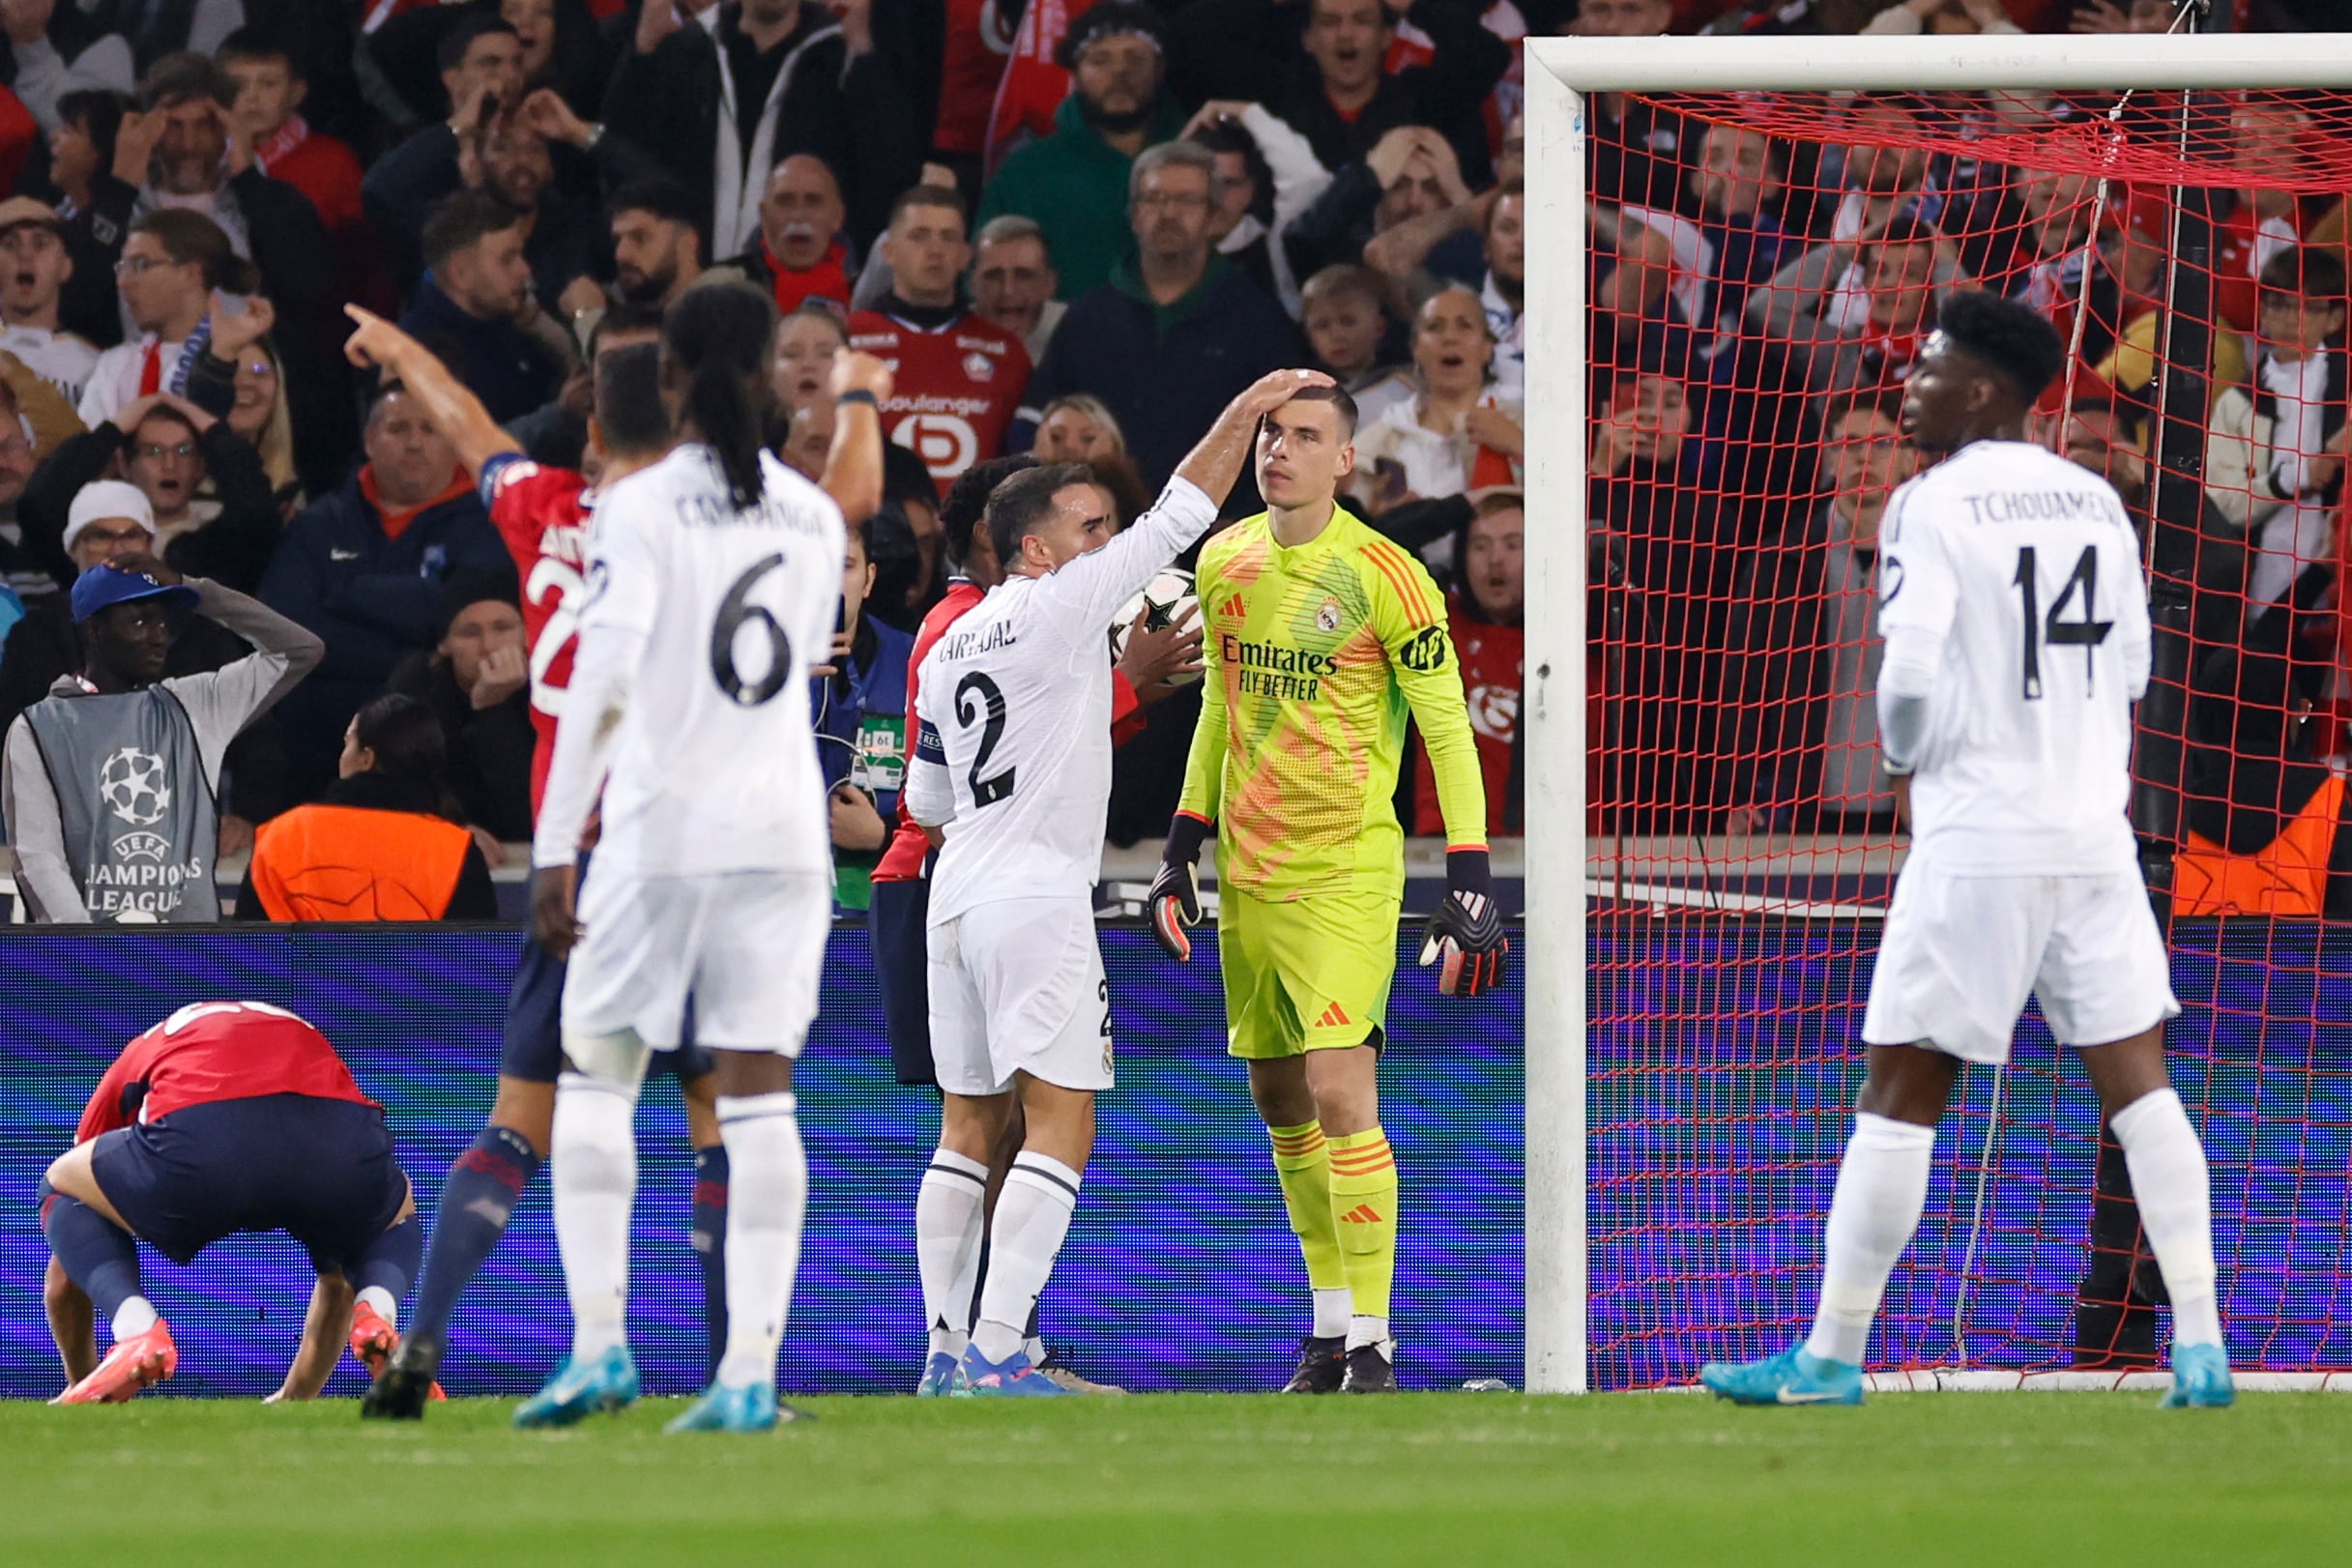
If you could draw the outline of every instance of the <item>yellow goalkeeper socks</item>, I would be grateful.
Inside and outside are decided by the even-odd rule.
[[[1331,1149],[1317,1120],[1294,1126],[1268,1128],[1273,1159],[1291,1224],[1299,1241],[1316,1305],[1316,1334],[1334,1336],[1346,1333],[1348,1277],[1343,1263],[1333,1200]],[[1335,1319],[1339,1326],[1329,1327],[1325,1319]]]
[[[1377,1125],[1359,1133],[1329,1138],[1329,1201],[1355,1317],[1387,1320],[1395,1255],[1399,1187],[1396,1165],[1382,1130]]]

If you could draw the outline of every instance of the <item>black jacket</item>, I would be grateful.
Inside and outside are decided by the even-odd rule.
[[[255,593],[282,535],[276,501],[256,450],[219,420],[195,438],[221,508],[215,520],[171,541],[164,553],[169,564],[185,574],[209,577],[246,594]],[[131,438],[109,421],[61,444],[29,479],[17,512],[27,545],[37,550],[66,587],[74,574],[61,543],[73,498],[84,485],[102,478]]]
[[[398,325],[442,358],[460,381],[480,399],[494,421],[506,421],[532,412],[553,397],[562,384],[563,371],[539,342],[508,319],[477,319],[455,305],[429,276],[418,282],[412,303]]]
[[[486,829],[503,842],[528,842],[532,833],[531,783],[536,733],[531,717],[528,684],[490,709],[476,710],[469,693],[459,688],[450,666],[421,650],[410,655],[392,673],[385,688],[391,693],[410,696],[431,708],[441,722],[447,744],[446,782],[466,823]]]

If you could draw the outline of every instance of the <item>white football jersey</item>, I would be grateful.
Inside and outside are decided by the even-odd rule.
[[[2134,863],[2128,817],[2134,702],[2143,694],[2150,673],[2150,629],[2140,546],[2119,497],[2106,480],[2035,445],[1988,441],[1973,444],[1897,489],[1884,515],[1878,627],[1890,642],[1902,631],[1934,636],[1941,650],[1911,789],[1914,843],[1952,874],[2042,875],[2109,872]]]
[[[1218,506],[1181,478],[1172,479],[1151,511],[1111,541],[1042,577],[1010,576],[954,623],[926,654],[917,674],[920,702],[915,761],[908,778],[908,808],[918,822],[944,827],[944,842],[930,879],[929,924],[942,925],[973,906],[999,900],[1067,894],[1089,898],[1099,870],[1112,776],[1112,672],[1105,633],[1119,607],[1214,522]]]
[[[810,668],[828,659],[841,603],[845,527],[838,506],[814,484],[764,452],[762,502],[739,511],[709,448],[689,444],[601,493],[590,532],[587,598],[578,628],[583,654],[599,632],[624,626],[645,639],[605,784],[596,858],[642,876],[695,876],[745,871],[830,872],[830,823],[812,736]]]

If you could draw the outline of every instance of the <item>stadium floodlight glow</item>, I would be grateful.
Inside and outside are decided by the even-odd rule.
[[[1587,894],[1586,579],[1587,306],[1586,95],[1603,92],[1829,93],[2023,90],[2308,89],[2352,87],[2352,35],[2221,35],[1528,39],[1526,52],[1527,239],[1525,449],[1528,511],[1524,712],[1526,804],[1525,1380],[1529,1392],[1583,1392],[1590,1385],[1591,1325],[1588,1262]]]

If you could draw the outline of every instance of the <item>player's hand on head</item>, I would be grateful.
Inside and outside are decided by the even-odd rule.
[[[183,583],[182,575],[157,556],[146,552],[134,552],[113,558],[104,564],[112,569],[131,575],[145,575],[164,586],[175,586]]]
[[[1321,371],[1301,368],[1292,368],[1270,372],[1245,390],[1235,401],[1236,408],[1254,418],[1262,418],[1309,388],[1329,387],[1336,384],[1331,376]]]
[[[829,392],[835,399],[854,392],[865,392],[875,397],[878,402],[888,400],[894,389],[894,379],[888,365],[878,357],[846,348],[835,350],[828,375]]]
[[[564,961],[586,932],[576,916],[575,899],[576,870],[570,865],[540,867],[532,874],[531,927],[533,938],[551,957]]]

